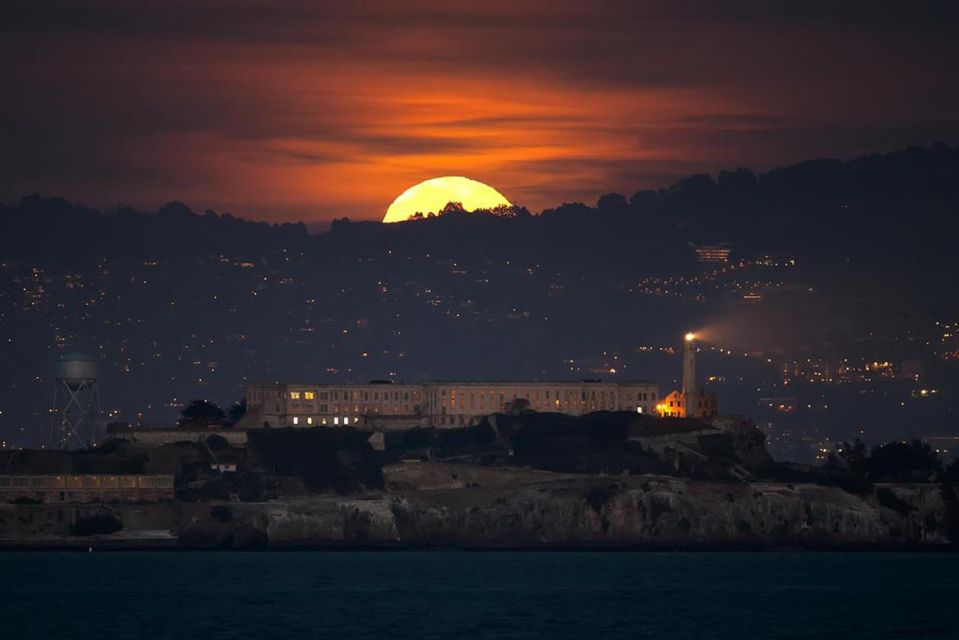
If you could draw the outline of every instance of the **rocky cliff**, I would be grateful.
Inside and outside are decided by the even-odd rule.
[[[706,483],[668,478],[650,477],[613,479],[603,478],[537,483],[518,489],[447,489],[389,494],[363,499],[316,497],[275,503],[186,505],[180,517],[180,544],[189,546],[222,547],[347,546],[422,546],[496,548],[614,547],[645,546],[680,547],[944,547],[949,545],[947,507],[939,488],[931,485],[887,487],[897,498],[896,508],[883,506],[874,494],[862,497],[834,488],[811,485]]]
[[[144,449],[117,442],[86,453],[20,452],[0,457],[0,471],[20,473],[51,469],[83,473],[164,467],[178,470],[177,502],[158,504],[28,504],[31,500],[0,504],[0,546],[173,546],[196,548],[365,547],[370,546],[494,548],[623,547],[901,547],[946,548],[959,534],[959,501],[949,485],[847,483],[853,476],[841,469],[800,469],[770,461],[760,432],[747,423],[706,425],[696,420],[662,420],[634,414],[600,412],[579,418],[550,414],[499,416],[488,424],[461,430],[413,430],[391,435],[386,452],[375,452],[367,442],[368,434],[349,430],[280,430],[251,433],[247,450],[232,450],[221,442],[217,461],[230,454],[238,463],[238,472],[225,474],[210,471],[210,448],[191,443]]]
[[[164,505],[108,505],[73,507],[62,505],[3,505],[0,509],[0,545],[7,546],[144,546],[150,540],[165,540],[165,545],[196,548],[235,548],[423,546],[476,548],[641,547],[947,547],[955,509],[937,485],[884,486],[863,497],[836,488],[805,484],[699,482],[665,477],[564,478],[537,480],[517,486],[466,487],[400,491],[363,497],[312,496],[278,501],[250,503],[171,503]],[[101,532],[77,525],[115,519],[116,526]]]

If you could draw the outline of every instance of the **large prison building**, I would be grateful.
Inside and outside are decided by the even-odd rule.
[[[658,385],[650,382],[616,382],[582,381],[578,382],[452,382],[413,384],[374,382],[366,384],[307,384],[281,383],[248,385],[246,389],[247,414],[240,425],[247,428],[280,427],[342,426],[347,425],[402,428],[411,426],[458,427],[476,424],[486,415],[525,408],[537,411],[581,415],[595,411],[632,411],[650,413],[655,411],[659,395]]]

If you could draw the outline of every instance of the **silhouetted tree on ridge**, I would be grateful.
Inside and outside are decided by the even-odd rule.
[[[203,400],[198,399],[190,402],[181,410],[181,425],[205,426],[213,424],[222,425],[226,418],[226,414],[220,406],[207,400]]]

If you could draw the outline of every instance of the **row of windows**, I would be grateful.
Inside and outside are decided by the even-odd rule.
[[[454,396],[432,405],[432,410],[425,410],[419,405],[379,403],[320,403],[313,408],[294,406],[289,407],[289,413],[310,413],[329,416],[344,413],[360,415],[420,415],[424,413],[443,414],[461,412],[477,415],[507,410],[516,397],[509,398],[504,394],[480,393],[478,398],[472,393],[465,397],[458,399]],[[581,398],[572,397],[567,400],[556,398],[550,401],[529,402],[529,408],[544,411],[565,411],[582,412],[600,410],[636,410],[643,407],[643,403],[617,403],[614,397],[601,397]],[[287,413],[276,403],[272,408],[275,414]]]
[[[462,398],[469,397],[472,401],[478,394],[480,398],[487,396],[494,397],[498,394],[501,400],[511,395],[512,399],[525,398],[531,401],[558,399],[571,399],[577,396],[584,400],[594,398],[615,399],[619,393],[613,390],[607,391],[602,390],[598,392],[594,390],[587,391],[567,390],[547,390],[541,394],[540,390],[530,390],[515,392],[508,392],[489,390],[467,391],[453,389],[448,392],[452,401],[458,396]],[[628,401],[634,398],[639,401],[655,401],[657,397],[657,392],[636,392],[635,396],[630,391],[623,394],[624,399]],[[444,388],[439,395],[441,399],[447,396],[447,392]],[[434,400],[437,396],[435,390],[431,395]]]
[[[512,388],[470,390],[440,388],[430,390],[430,397],[435,404],[439,399],[448,397],[464,409],[466,400],[475,404],[477,398],[489,398],[485,406],[492,406],[489,402],[498,397],[501,404],[509,399],[524,398],[535,404],[547,400],[547,406],[552,406],[555,400],[570,402],[577,397],[583,400],[610,400],[621,397],[625,404],[656,401],[658,393],[627,388],[611,389],[593,389],[585,390],[580,387],[547,389],[531,388],[516,390]],[[341,389],[337,390],[326,390],[266,391],[265,395],[280,400],[284,396],[295,404],[300,400],[309,401],[318,400],[325,402],[353,401],[418,402],[423,394],[417,390],[376,390]],[[249,399],[251,405],[257,406],[262,403],[264,392],[255,388],[250,390]]]
[[[504,400],[498,404],[491,398],[481,397],[478,401],[456,400],[443,401],[427,410],[418,405],[401,404],[395,405],[378,403],[334,404],[320,404],[314,408],[291,408],[289,414],[313,414],[317,420],[346,413],[363,416],[369,415],[418,416],[426,414],[443,415],[460,413],[477,416],[507,410],[510,402]],[[600,410],[614,410],[643,411],[644,403],[630,403],[621,405],[609,398],[600,400],[596,399],[563,401],[557,398],[549,402],[529,403],[529,408],[539,411],[551,411],[577,413]],[[305,416],[299,419],[293,424],[314,424],[314,418]],[[280,415],[287,413],[280,405],[273,405],[273,414]],[[668,406],[674,406],[671,400]]]
[[[75,475],[57,476],[35,475],[22,475],[20,476],[0,476],[0,489],[11,488],[47,488],[130,489],[172,488],[173,484],[173,476],[121,475],[117,476],[95,475],[87,475],[83,476]]]
[[[435,424],[439,426],[464,426],[473,424],[478,420],[479,416],[466,414],[447,414],[443,414],[435,417]],[[642,407],[637,407],[637,413],[644,413]]]
[[[697,403],[698,408],[711,408],[715,403],[708,399],[704,401],[704,400],[700,398]],[[685,403],[679,401],[675,401],[671,400],[668,402],[669,407],[677,406],[681,406]]]
[[[321,414],[334,414],[342,412],[348,412],[365,414],[372,413],[388,413],[404,415],[420,414],[420,408],[418,405],[402,404],[397,404],[393,405],[377,403],[373,404],[363,404],[338,404],[334,405],[320,404],[317,411]]]
[[[580,412],[603,410],[613,411],[618,410],[625,410],[643,412],[644,404],[619,405],[611,401],[602,402],[597,400],[564,403],[559,400],[555,400],[549,404],[543,403],[537,404],[531,403],[530,408],[537,411]],[[442,402],[438,408],[441,414],[446,414],[447,412],[466,411],[474,415],[484,415],[488,413],[508,409],[507,405],[489,407],[482,405],[478,407],[468,406],[461,402],[458,407],[456,403],[449,404]]]
[[[364,403],[348,404],[343,402],[336,404],[319,404],[316,408],[296,406],[287,407],[285,411],[279,404],[272,404],[272,413],[277,414],[288,413],[301,413],[308,412],[329,415],[344,412],[359,414],[377,414],[381,413],[399,415],[419,415],[422,411],[420,405],[402,404]]]
[[[346,391],[335,391],[331,392],[321,391],[318,396],[321,401],[328,400],[370,400],[371,392],[367,391],[354,391],[350,392]],[[372,400],[380,400],[382,395],[382,400],[393,400],[397,401],[402,400],[409,401],[412,394],[408,391],[381,392],[375,391],[372,394]],[[292,400],[300,400],[298,399],[312,400],[316,398],[316,392],[310,391],[290,391],[288,397]],[[412,397],[416,400],[419,396],[418,392],[413,392]]]
[[[325,417],[320,417],[315,420],[310,416],[303,417],[295,416],[291,419],[294,426],[310,426],[314,425],[323,426],[328,426],[331,424],[335,426],[344,425],[355,424],[359,423],[359,417],[353,417],[351,423],[351,418],[347,416],[335,416],[331,418]]]
[[[360,421],[360,416],[293,416],[291,420],[293,426],[337,426],[358,425]],[[479,414],[448,414],[444,408],[442,414],[434,417],[435,425],[444,426],[469,425],[479,418]],[[635,408],[639,413],[643,413],[642,407]]]
[[[507,403],[521,398],[529,401],[533,408],[547,410],[552,409],[585,408],[595,409],[599,407],[614,409],[618,404],[616,393],[611,391],[590,392],[566,391],[562,393],[558,391],[552,392],[548,390],[542,395],[538,390],[525,394],[521,392],[509,394],[484,390],[470,392],[450,390],[448,402],[445,391],[440,393],[438,403],[443,409],[500,410],[506,407]],[[635,402],[627,395],[623,404],[627,406],[633,406],[638,403],[655,402],[657,394],[653,392],[637,392]],[[430,397],[434,404],[438,402],[435,393]]]
[[[593,399],[569,399],[565,401],[558,399],[550,401],[538,401],[530,402],[530,408],[541,410],[562,410],[575,409],[584,410],[588,408],[594,410],[601,407],[612,410],[618,408],[618,403],[609,398],[601,399],[591,398]],[[448,402],[444,399],[439,404],[439,408],[444,412],[448,409],[455,410],[455,409],[475,411],[497,411],[506,410],[509,403],[501,397],[498,403],[494,400],[481,396],[478,401],[472,397],[459,400],[452,398]],[[626,405],[633,409],[633,405]]]

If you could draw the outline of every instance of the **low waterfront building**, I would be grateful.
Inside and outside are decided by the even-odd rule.
[[[246,392],[247,413],[240,425],[245,428],[271,427],[358,426],[393,428],[406,428],[415,426],[458,427],[476,424],[486,415],[529,409],[537,411],[581,415],[595,411],[635,411],[648,414],[656,407],[659,395],[658,385],[650,382],[443,382],[419,384],[400,384],[383,381],[375,381],[368,384],[305,384],[283,383],[248,385]]]
[[[203,442],[212,436],[218,436],[223,438],[232,446],[241,447],[247,445],[247,435],[245,431],[216,425],[209,427],[140,427],[125,425],[107,425],[107,433],[110,438],[124,440],[134,444],[149,447],[153,447],[182,442]]]
[[[22,499],[43,503],[131,502],[153,502],[170,501],[174,499],[174,475],[143,475],[139,474],[121,475],[89,474],[83,475],[61,474],[57,475],[0,475],[0,501],[13,502]]]

